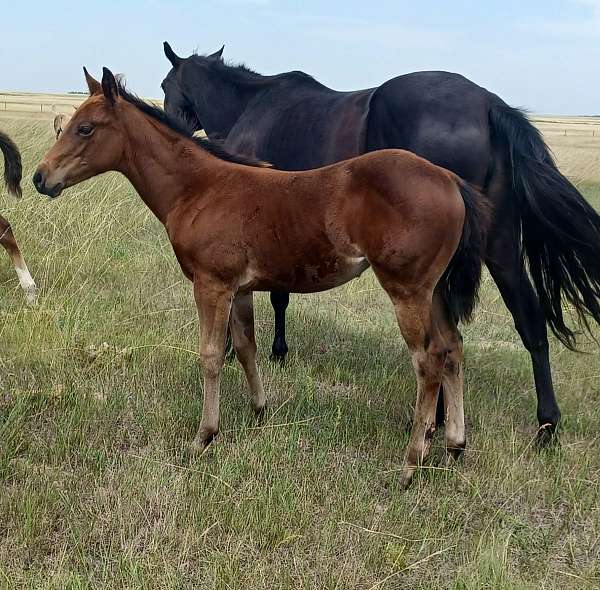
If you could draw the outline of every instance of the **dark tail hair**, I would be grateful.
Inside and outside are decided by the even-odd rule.
[[[517,199],[520,216],[521,253],[523,262],[527,261],[529,271],[548,324],[558,339],[571,350],[575,348],[575,332],[566,325],[563,313],[563,304],[565,300],[573,306],[582,327],[590,334],[589,314],[600,324],[600,216],[586,201],[575,187],[559,171],[541,134],[521,111],[498,101],[491,106],[490,115],[494,141],[498,142],[506,149],[512,177],[513,190]]]
[[[490,211],[488,203],[484,198],[474,187],[457,177],[458,187],[465,206],[465,217],[461,239],[455,253],[440,282],[442,294],[455,321],[469,321],[478,300],[478,294],[486,247],[486,237],[490,222]]]
[[[22,176],[22,166],[21,157],[18,148],[10,138],[5,134],[0,131],[0,148],[4,157],[4,179],[8,191],[17,197],[21,197],[21,189],[20,184]]]

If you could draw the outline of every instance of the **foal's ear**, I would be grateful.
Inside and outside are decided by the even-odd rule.
[[[115,104],[119,94],[117,82],[115,77],[112,73],[108,68],[104,67],[103,69],[102,88],[103,93],[106,99],[113,105]]]
[[[224,44],[219,51],[207,56],[208,59],[221,60],[222,58],[223,53],[224,49]]]
[[[163,46],[165,55],[171,63],[173,67],[177,67],[183,60],[178,56],[174,52],[168,42],[164,41]]]
[[[95,79],[91,76],[85,67],[83,67],[83,70],[90,94],[91,95],[97,95],[102,93],[102,87],[100,83]]]

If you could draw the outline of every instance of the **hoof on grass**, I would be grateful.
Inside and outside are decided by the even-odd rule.
[[[448,443],[446,447],[446,456],[447,460],[446,463],[447,465],[459,460],[464,456],[464,452],[466,447],[466,442],[460,443]]]
[[[273,351],[270,356],[270,360],[274,363],[281,367],[284,366],[287,352],[280,353],[282,352],[279,352],[276,353]]]
[[[559,444],[557,429],[555,424],[549,423],[545,423],[540,426],[536,434],[536,445],[539,449],[550,448],[555,446]]]
[[[410,485],[412,481],[415,470],[415,467],[405,466],[402,471],[400,476],[399,485],[402,490],[406,490]]]
[[[189,451],[192,455],[200,455],[204,453],[209,445],[213,442],[215,437],[217,433],[207,433],[201,432],[195,437],[188,447]]]

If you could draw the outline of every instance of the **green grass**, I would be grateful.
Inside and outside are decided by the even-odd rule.
[[[414,401],[414,377],[388,301],[370,273],[343,288],[321,295],[293,297],[288,317],[291,352],[284,370],[268,362],[273,317],[266,294],[256,295],[260,364],[271,409],[261,425],[252,416],[243,376],[236,362],[225,366],[222,388],[221,436],[202,458],[191,458],[185,450],[198,425],[202,390],[197,360],[197,319],[190,286],[180,272],[165,234],[124,178],[110,174],[72,189],[52,203],[37,195],[27,179],[22,202],[1,197],[2,212],[11,220],[41,293],[38,307],[28,308],[6,257],[0,261],[0,588],[201,588],[230,589],[263,588],[517,590],[598,588],[600,584],[600,402],[598,347],[583,342],[590,354],[573,354],[553,341],[551,353],[556,387],[563,414],[561,445],[540,453],[531,445],[535,430],[535,399],[529,362],[489,276],[485,278],[482,301],[474,321],[465,328],[468,449],[463,463],[449,469],[442,467],[439,438],[432,458],[406,493],[399,490],[398,477]],[[1,125],[22,147],[26,180],[53,139],[48,121],[7,120]],[[585,194],[599,207],[600,186],[585,185]]]

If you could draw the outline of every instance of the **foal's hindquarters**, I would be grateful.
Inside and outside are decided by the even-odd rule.
[[[441,384],[444,388],[446,428],[445,441],[449,456],[457,456],[465,447],[463,400],[463,350],[456,320],[469,314],[476,296],[481,268],[487,219],[477,203],[478,195],[453,175],[406,153],[396,166],[389,163],[402,152],[393,151],[385,157],[368,155],[336,166],[297,175],[291,184],[296,190],[282,198],[265,190],[265,198],[249,197],[240,185],[241,199],[227,204],[227,211],[239,213],[243,221],[235,222],[229,216],[229,227],[213,237],[222,245],[219,251],[198,246],[194,249],[194,289],[201,325],[200,360],[204,376],[204,401],[201,425],[192,445],[194,450],[203,450],[219,430],[219,376],[224,360],[227,323],[230,319],[234,348],[250,386],[253,410],[261,412],[265,405],[265,395],[256,364],[252,290],[284,289],[293,292],[315,292],[341,285],[359,275],[370,265],[393,303],[400,330],[408,346],[417,382],[417,396],[413,424],[401,481],[406,487],[418,465],[427,457],[436,423],[436,405]],[[201,216],[218,226],[217,204],[214,213],[206,207]],[[175,248],[184,269],[186,254]],[[205,237],[212,231],[207,224],[202,232]],[[311,202],[302,204],[295,192]],[[192,211],[181,216],[187,219],[195,217]]]

